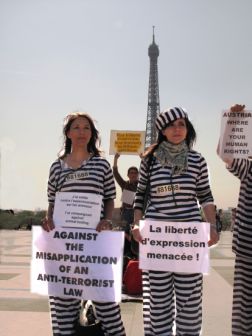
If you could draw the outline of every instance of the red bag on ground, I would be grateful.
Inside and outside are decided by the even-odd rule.
[[[123,282],[125,289],[125,293],[135,295],[142,294],[142,272],[139,268],[139,261],[137,260],[130,260],[127,265],[123,278]]]

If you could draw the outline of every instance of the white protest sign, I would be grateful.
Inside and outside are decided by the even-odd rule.
[[[127,204],[132,205],[135,197],[135,192],[128,190],[124,189],[122,193],[121,200],[122,203],[126,203]]]
[[[61,192],[57,192],[56,195],[53,217],[54,223],[56,227],[61,226],[61,227],[90,228],[96,229],[100,219],[102,196],[98,194],[85,193]]]
[[[33,227],[33,245],[31,269],[31,292],[43,295],[50,295],[69,298],[89,299],[104,302],[121,302],[122,266],[123,246],[124,240],[124,233],[119,231],[104,231],[99,233],[94,230],[62,228],[57,228],[49,232],[44,231],[41,227]]]
[[[144,149],[145,139],[145,131],[121,131],[111,130],[110,139],[110,144],[109,155],[113,155],[117,153],[129,155],[138,155],[142,153],[143,153]]]
[[[202,273],[207,274],[209,271],[209,250],[208,246],[209,230],[209,223],[201,222],[169,222],[144,220],[140,222],[140,231],[143,238],[142,244],[140,244],[140,269],[188,273]]]
[[[252,125],[252,111],[245,110],[238,112],[233,112],[226,110],[222,111],[221,126],[221,130],[219,146],[219,156],[222,158],[226,158],[230,159],[235,158],[247,158],[252,156],[252,131],[251,133]]]

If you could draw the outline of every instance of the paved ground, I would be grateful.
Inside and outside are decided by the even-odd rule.
[[[0,336],[51,336],[47,298],[30,293],[30,281],[29,277],[31,249],[31,231],[8,231],[2,230],[0,233]],[[234,257],[231,251],[231,232],[224,232],[218,246],[211,250],[211,269],[210,274],[204,277],[204,311],[203,336],[231,336],[231,320],[232,288]],[[131,302],[121,303],[123,319],[126,327],[127,336],[143,336],[141,303]]]

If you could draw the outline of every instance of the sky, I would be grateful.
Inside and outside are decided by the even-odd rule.
[[[248,109],[252,109],[252,39],[251,0],[0,0],[0,186],[0,208],[34,210],[47,208],[47,182],[49,169],[62,146],[62,128],[64,116],[76,110],[87,112],[96,120],[106,158],[113,164],[113,156],[109,155],[110,130],[145,130],[147,113],[149,70],[148,48],[152,41],[152,27],[155,26],[155,40],[160,52],[158,63],[160,109],[182,105],[187,111],[197,133],[196,149],[205,157],[209,167],[212,190],[217,207],[225,209],[236,206],[239,192],[239,181],[226,170],[225,165],[215,153],[220,133],[220,112],[235,103],[245,104]],[[126,179],[127,169],[130,165],[140,166],[139,156],[124,156],[120,157],[118,164],[121,175]],[[120,190],[117,186],[116,206],[120,205]]]

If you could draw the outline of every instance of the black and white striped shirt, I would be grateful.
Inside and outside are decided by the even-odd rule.
[[[145,215],[145,218],[149,218],[157,220],[174,221],[201,221],[201,217],[199,209],[199,203],[202,207],[209,203],[213,203],[213,198],[209,182],[207,163],[200,153],[192,150],[188,152],[187,165],[187,171],[181,174],[171,176],[171,166],[162,166],[154,156],[150,165],[149,177],[150,185],[149,199]],[[135,199],[134,208],[142,210],[143,206],[147,182],[148,170],[147,163],[148,159],[143,159],[140,166],[139,181]]]
[[[233,234],[233,252],[237,254],[248,258],[252,258],[252,161],[245,159],[234,159],[231,166],[228,169],[231,173],[240,179],[240,185],[239,198],[237,207],[236,212],[235,222]]]
[[[83,162],[80,168],[76,169],[69,168],[63,161],[59,159],[54,162],[53,163],[50,168],[47,194],[48,192],[48,199],[49,203],[53,204],[55,200],[56,191],[83,193],[90,193],[102,195],[103,200],[101,218],[103,218],[104,204],[104,200],[115,199],[116,195],[115,183],[111,167],[109,163],[105,158],[98,156],[93,156],[88,160]]]

